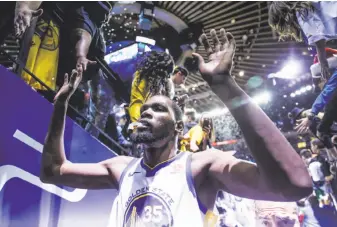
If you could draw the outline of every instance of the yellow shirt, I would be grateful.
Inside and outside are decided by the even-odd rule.
[[[190,141],[194,140],[199,147],[203,140],[203,139],[206,135],[206,132],[203,131],[202,127],[198,124],[193,127],[185,134],[184,138],[181,142],[181,151],[191,151],[190,148]]]
[[[138,85],[139,72],[136,72],[132,84],[130,102],[129,109],[129,113],[131,121],[132,122],[133,122],[137,121],[140,116],[140,110],[141,106],[145,103],[150,96],[150,92],[146,89],[146,81],[142,79]]]
[[[140,116],[140,110],[141,106],[154,94],[151,94],[147,88],[146,80],[142,79],[138,85],[139,72],[136,72],[132,83],[131,93],[129,109],[129,113],[131,122],[134,122],[138,120]],[[167,86],[169,87],[170,93],[169,95],[171,99],[173,98],[174,94],[174,85],[172,81],[173,80],[167,80]]]

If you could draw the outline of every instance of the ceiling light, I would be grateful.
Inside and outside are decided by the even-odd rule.
[[[248,55],[247,54],[246,59],[250,59],[250,56]]]
[[[231,20],[231,24],[234,24],[236,21],[234,18]]]
[[[282,69],[282,70],[276,73],[275,73],[274,77],[285,79],[292,79],[298,74],[301,72],[301,66],[299,62],[297,61],[290,61],[286,63],[286,64]],[[300,78],[296,78],[299,79],[300,81]]]
[[[296,107],[298,104],[299,103],[295,103]]]
[[[290,95],[292,98],[296,96],[296,94],[295,93],[291,93]]]
[[[265,68],[267,66],[263,64],[262,67]]]
[[[141,36],[136,36],[136,42],[146,43],[147,44],[152,45],[154,46],[156,42],[155,40],[145,37]],[[142,31],[141,32],[142,34]]]
[[[306,88],[307,87],[303,87],[300,89],[301,93],[305,93],[307,91]]]
[[[239,76],[244,76],[244,71],[240,71],[239,74]]]
[[[309,85],[307,87],[306,85],[306,90],[309,91],[313,88],[311,87],[313,86]]]
[[[287,98],[287,95],[283,95],[284,98]]]

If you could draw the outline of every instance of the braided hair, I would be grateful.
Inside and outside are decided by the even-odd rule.
[[[146,52],[137,66],[137,70],[139,74],[138,81],[136,81],[138,85],[142,80],[146,80],[146,89],[153,95],[162,95],[169,96],[172,92],[172,87],[169,80],[174,68],[174,61],[171,55],[164,52],[149,51],[151,52]]]
[[[298,12],[302,19],[308,16],[309,11],[314,12],[314,8],[311,2],[298,2],[300,1],[292,2],[293,1],[286,2],[282,2],[278,1],[276,2],[272,2],[269,9],[269,17],[268,21],[270,26],[280,35],[281,40],[287,37],[291,37],[298,41],[302,41],[301,29],[297,19],[296,13]]]

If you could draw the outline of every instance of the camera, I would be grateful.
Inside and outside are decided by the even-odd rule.
[[[210,127],[211,125],[211,119],[209,118],[204,118],[203,123],[203,127]]]

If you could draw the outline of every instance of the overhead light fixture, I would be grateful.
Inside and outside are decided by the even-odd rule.
[[[292,98],[296,96],[296,94],[295,93],[291,93],[290,95]]]
[[[300,89],[301,93],[305,93],[307,91],[306,88],[307,87],[303,87]]]
[[[244,71],[240,71],[239,74],[239,76],[244,76]]]
[[[152,45],[154,46],[156,42],[155,40],[145,37],[141,36],[136,36],[136,42],[139,42],[147,44]]]
[[[309,91],[312,89],[312,85],[308,85],[307,87],[306,85],[306,90]]]
[[[270,74],[269,78],[275,78],[290,79],[294,79],[294,77],[298,75],[301,71],[301,65],[298,61],[292,60],[290,61],[288,61],[284,67],[280,71],[276,73]],[[300,78],[296,78],[299,80],[300,82]]]

